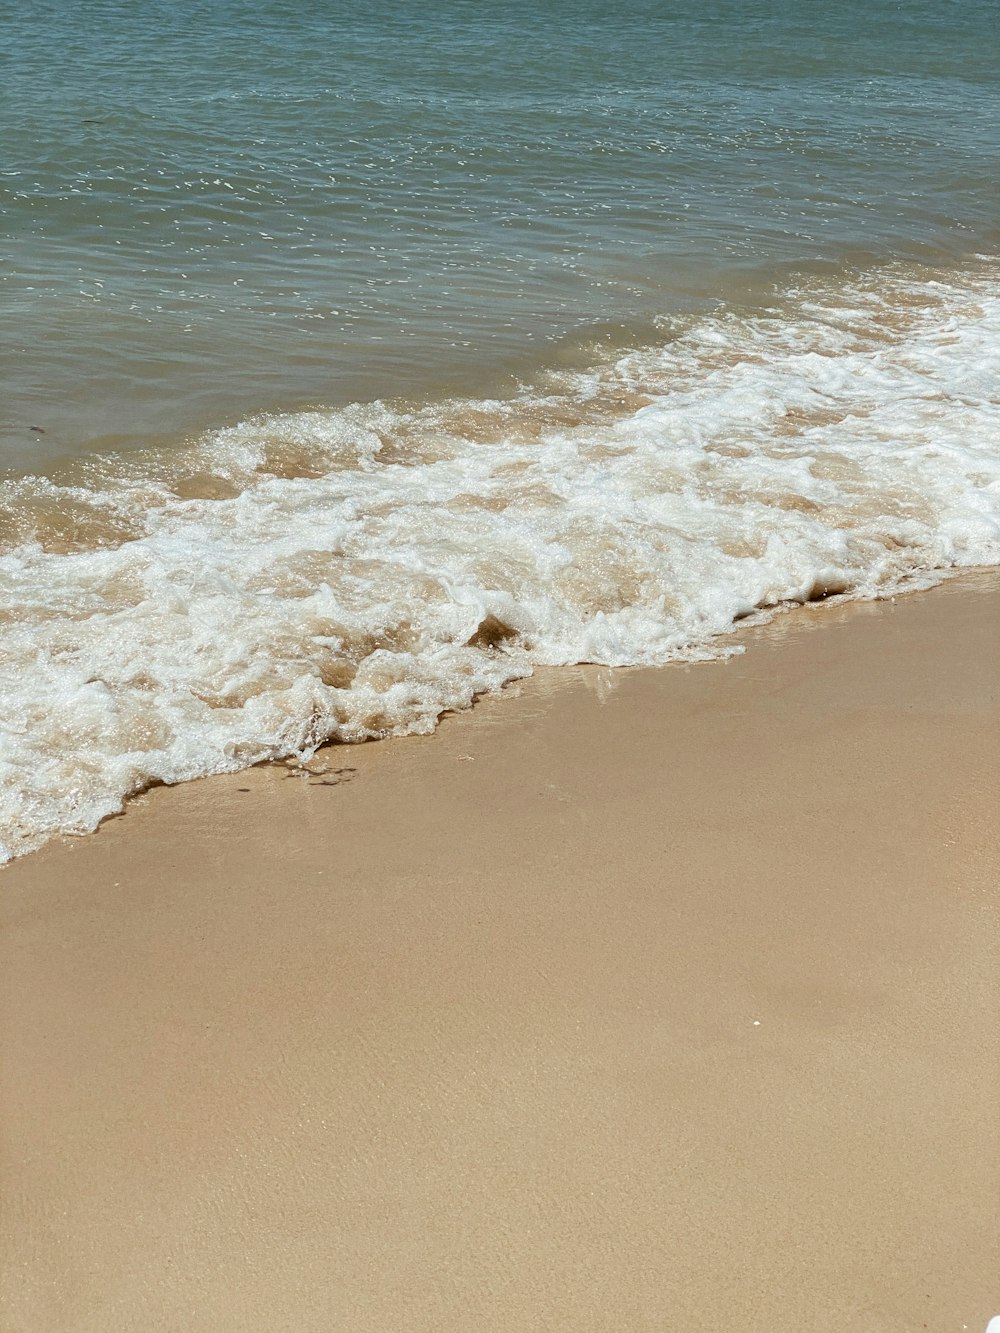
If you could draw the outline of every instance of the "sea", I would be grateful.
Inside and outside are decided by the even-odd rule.
[[[61,832],[87,833],[141,789],[279,759],[305,760],[322,744],[433,730],[440,715],[547,665],[587,662],[621,666],[715,657],[741,650],[739,627],[781,608],[830,597],[882,598],[1000,558],[1000,18],[996,0],[373,0],[1,0],[0,18],[0,857],[10,859]]]

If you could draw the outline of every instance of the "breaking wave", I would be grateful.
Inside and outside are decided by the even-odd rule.
[[[0,486],[4,539],[0,556],[0,853],[5,859],[36,847],[56,831],[87,832],[141,788],[313,752],[320,744],[432,730],[439,716],[544,664],[649,664],[732,652],[735,623],[757,611],[834,594],[879,598],[955,567],[1000,562],[1000,453],[997,390],[1000,379],[1000,273],[988,264],[931,279],[900,270],[841,285],[791,291],[765,315],[727,313],[664,330],[662,344],[598,362],[586,372],[549,374],[504,401],[452,401],[414,406],[380,403],[251,420],[178,449],[90,461],[62,478],[23,477]]]

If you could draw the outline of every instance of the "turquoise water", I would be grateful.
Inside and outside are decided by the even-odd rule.
[[[753,308],[796,274],[859,269],[897,258],[945,264],[998,245],[1000,37],[995,0],[802,3],[551,0],[546,4],[376,3],[92,0],[73,5],[32,1],[2,7],[0,235],[3,366],[0,448],[5,463],[23,470],[102,445],[165,442],[254,413],[386,396],[497,392],[542,365],[585,360],[592,340],[644,341],[663,317],[732,303]]]
[[[716,657],[740,650],[738,626],[811,599],[891,596],[964,566],[1000,563],[1000,53],[996,2],[726,0],[483,4],[84,0],[74,3],[0,4],[0,861],[63,831],[86,832],[142,788],[277,759],[302,762],[321,744],[432,730],[439,716],[542,666],[587,661],[611,666]]]

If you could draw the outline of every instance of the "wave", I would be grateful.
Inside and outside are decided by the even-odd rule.
[[[588,661],[615,666],[714,656],[740,650],[731,633],[739,621],[778,606],[832,595],[879,597],[932,579],[949,567],[1000,563],[1000,478],[996,386],[1000,381],[1000,271],[988,260],[963,272],[930,276],[899,271],[788,292],[765,314],[724,313],[665,330],[658,345],[600,360],[585,372],[550,373],[503,401],[457,400],[421,405],[378,403],[250,420],[171,451],[89,461],[74,477],[11,479],[0,488],[5,537],[0,554],[0,855],[9,860],[58,832],[87,832],[141,788],[313,753],[320,744],[432,730],[439,716],[543,665]]]

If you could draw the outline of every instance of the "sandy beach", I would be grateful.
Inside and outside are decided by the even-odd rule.
[[[890,603],[807,608],[745,633],[746,654],[725,662],[613,673],[596,667],[551,671],[444,724],[433,737],[327,750],[307,777],[277,767],[150,792],[92,837],[55,843],[2,873],[2,1328],[20,1333],[218,1330],[648,1330],[834,1333],[976,1330],[1000,1309],[997,1208],[1000,1199],[997,758],[1000,753],[1000,576],[984,572]]]

